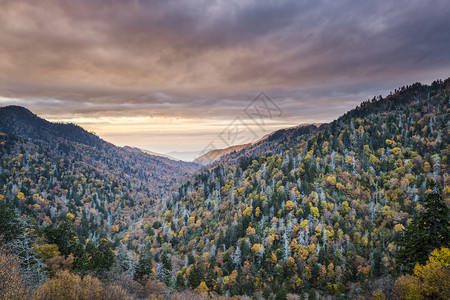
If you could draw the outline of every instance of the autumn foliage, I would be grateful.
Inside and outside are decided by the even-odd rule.
[[[195,299],[248,296],[282,299],[299,297],[313,299],[328,297],[387,299],[394,296],[404,299],[448,298],[448,243],[448,217],[446,213],[450,195],[448,127],[450,79],[427,86],[419,84],[401,88],[385,98],[379,97],[367,101],[329,124],[300,126],[278,131],[238,152],[233,152],[195,173],[187,181],[180,181],[198,167],[152,157],[133,149],[113,147],[92,136],[77,141],[45,132],[40,136],[21,136],[17,131],[0,134],[0,243],[9,249],[0,256],[1,293],[7,299],[15,292],[19,298],[30,296],[30,287],[36,289],[36,299],[160,299],[166,297]],[[432,215],[426,201],[428,195],[433,195],[440,207],[440,223],[425,223],[421,216]],[[406,264],[411,265],[413,274],[401,276]],[[411,238],[421,228],[426,229],[419,240]],[[398,253],[405,253],[413,260],[402,262]],[[429,182],[436,182],[436,189],[427,189]],[[31,287],[26,282],[28,278],[37,278]],[[427,234],[439,227],[440,235]],[[16,125],[26,131],[28,127]]]

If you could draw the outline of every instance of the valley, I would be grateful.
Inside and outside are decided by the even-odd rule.
[[[285,299],[297,295],[303,299],[335,298],[344,299],[397,299],[401,277],[409,262],[398,258],[404,234],[415,216],[428,211],[427,199],[435,194],[447,210],[447,222],[437,245],[449,248],[448,211],[450,189],[449,166],[449,110],[450,78],[427,85],[417,83],[400,88],[386,97],[374,97],[330,123],[302,125],[277,131],[256,142],[206,154],[192,162],[176,160],[132,147],[118,147],[74,124],[50,123],[21,106],[0,107],[0,229],[3,260],[16,255],[30,283],[44,294],[53,280],[90,275],[100,279],[97,289],[112,299],[160,297],[208,298],[244,297]],[[32,259],[25,261],[17,249],[19,242],[26,246]],[[434,248],[422,255],[423,264]],[[25,294],[30,292],[21,285]]]

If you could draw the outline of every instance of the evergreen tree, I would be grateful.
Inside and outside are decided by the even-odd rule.
[[[122,273],[126,275],[130,278],[133,278],[135,273],[135,264],[132,252],[126,249],[126,247],[122,244],[119,248],[117,254],[116,260],[117,262],[117,269]]]
[[[195,264],[191,268],[188,279],[188,284],[191,288],[195,289],[201,283],[202,279],[201,268]]]
[[[161,257],[161,262],[166,270],[171,271],[172,271],[172,267],[170,259],[168,257],[167,252],[164,251]]]
[[[276,296],[275,299],[278,300],[286,300],[287,298],[287,296],[288,292],[284,286],[283,286],[276,292]]]
[[[7,243],[12,241],[18,237],[24,230],[22,223],[18,214],[14,208],[11,201],[7,204],[0,204],[0,243]]]
[[[449,210],[449,209],[442,198],[441,193],[435,182],[433,181],[429,183],[429,189],[431,189],[424,202],[424,211],[414,216],[412,221],[405,231],[398,244],[400,248],[397,253],[398,262],[404,266],[407,271],[411,271],[416,263],[424,264],[432,251],[438,248],[450,246]]]
[[[45,234],[48,241],[53,244],[56,244],[61,254],[67,256],[72,253],[72,254],[76,254],[76,252],[79,252],[80,245],[76,231],[71,221],[67,220],[62,220],[59,224],[57,228],[52,228],[50,227],[46,228]]]
[[[171,272],[172,268],[170,260],[167,255],[166,251],[164,251],[161,256],[160,261],[161,262],[156,265],[156,274],[157,278],[169,285],[171,281]]]
[[[109,241],[105,239],[102,239],[94,251],[92,257],[94,267],[97,271],[108,270],[112,267],[115,262],[115,256],[111,249]]]
[[[74,270],[83,276],[90,270],[91,270],[93,265],[91,260],[90,260],[88,255],[85,251],[80,257],[75,258],[74,265]]]
[[[176,277],[176,281],[175,285],[177,289],[177,290],[181,290],[185,289],[186,286],[185,279],[181,272],[178,272]]]
[[[144,250],[141,254],[139,261],[136,268],[135,275],[135,279],[138,280],[144,279],[144,278],[149,276],[151,274],[153,265],[152,262],[152,256],[150,252]]]

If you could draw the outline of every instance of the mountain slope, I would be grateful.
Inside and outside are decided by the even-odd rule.
[[[99,230],[111,234],[133,225],[132,220],[137,220],[149,210],[154,202],[199,168],[198,164],[172,160],[168,158],[151,155],[128,147],[121,148],[109,143],[73,124],[55,124],[42,119],[22,107],[2,107],[0,111],[0,193],[1,199],[11,199],[23,213],[34,216],[39,224],[55,224],[69,212],[85,223],[83,228],[79,228],[85,238],[96,235]]]
[[[129,151],[140,153],[141,152],[154,156],[162,157],[177,161],[179,161],[179,160],[168,155],[155,152],[148,150],[135,147],[125,146],[123,148]]]
[[[198,163],[202,165],[207,165],[211,163],[232,152],[239,151],[252,145],[253,144],[249,143],[247,144],[232,146],[222,149],[215,149],[208,152],[194,159],[194,162]]]
[[[450,184],[448,173],[449,139],[448,133],[450,80],[434,82],[431,86],[416,84],[401,89],[386,97],[368,101],[331,123],[280,131],[260,143],[236,153],[227,155],[198,174],[162,203],[146,221],[148,227],[157,224],[146,238],[151,241],[153,250],[158,253],[160,248],[169,253],[181,288],[185,284],[192,288],[200,281],[205,281],[210,289],[231,294],[255,295],[261,293],[276,294],[280,289],[313,297],[324,296],[357,298],[361,296],[368,296],[377,289],[389,289],[393,278],[398,272],[395,259],[396,241],[414,214],[422,209],[421,202],[427,193],[426,182],[434,178],[443,190],[443,197],[449,202]],[[386,283],[377,286],[377,281]]]
[[[72,124],[53,123],[43,119],[34,114],[26,108],[18,106],[8,106],[0,108],[0,132],[11,134],[28,138],[41,139],[47,141],[49,141],[61,138],[69,141],[81,143],[93,147],[104,147],[111,146],[113,145],[102,140],[92,133],[86,131],[79,126]]]
[[[80,240],[78,248],[67,249],[66,253],[75,253],[76,271],[84,270],[80,261],[96,261],[91,241],[97,241],[98,246],[109,243],[102,237],[111,238],[111,244],[117,251],[117,269],[129,274],[153,276],[180,291],[187,288],[213,291],[220,294],[283,298],[288,291],[308,299],[329,298],[355,299],[360,297],[371,298],[373,292],[382,291],[387,295],[400,271],[395,258],[397,241],[414,214],[421,211],[424,197],[428,194],[426,183],[433,179],[443,191],[442,196],[450,205],[449,155],[449,110],[450,80],[434,82],[431,86],[416,84],[401,89],[384,98],[373,98],[329,124],[310,124],[278,131],[242,150],[230,153],[192,176],[181,185],[177,184],[199,165],[176,162],[146,154],[131,148],[119,148],[91,136],[76,140],[61,129],[27,114],[15,114],[14,121],[2,122],[2,128],[7,134],[0,134],[0,202],[11,202],[25,215],[39,225],[37,232],[58,231],[56,224],[69,224],[74,227]],[[38,238],[54,243],[45,235]],[[82,257],[83,251],[91,256]],[[67,248],[64,241],[58,244]]]
[[[253,158],[265,153],[281,153],[285,148],[294,143],[297,143],[301,140],[305,140],[312,136],[319,128],[322,124],[303,124],[289,128],[281,129],[267,135],[250,145],[241,149],[241,150],[235,152],[231,152],[220,157],[221,158],[212,165],[215,166],[223,164],[226,165],[235,165],[239,164],[243,166],[251,162]]]
[[[134,159],[137,163],[144,164],[140,167],[150,167],[149,163],[162,164],[169,168],[174,168],[175,173],[181,170],[181,173],[192,172],[200,168],[195,163],[177,162],[163,155],[158,155],[135,148],[129,147],[120,148],[103,140],[94,134],[85,130],[80,126],[73,124],[52,123],[37,116],[25,108],[17,106],[0,107],[0,132],[7,134],[12,134],[24,138],[44,141],[57,147],[71,143],[78,143],[95,148],[94,150],[102,150],[112,155],[121,156],[126,159]]]
[[[302,124],[292,127],[278,130],[268,134],[256,141],[252,143],[241,145],[232,146],[224,149],[218,149],[212,150],[196,158],[194,161],[203,165],[207,165],[216,162],[226,164],[236,163],[239,158],[244,157],[250,157],[264,152],[275,151],[282,145],[288,143],[289,140],[294,139],[300,136],[305,137],[316,131],[322,124]]]

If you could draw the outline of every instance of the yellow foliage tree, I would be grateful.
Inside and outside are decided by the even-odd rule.
[[[374,164],[379,164],[380,162],[380,161],[376,156],[372,154],[373,155],[370,155],[369,161],[370,163],[376,165]]]
[[[304,219],[306,220],[304,220],[300,223],[300,227],[301,229],[305,229],[309,224],[308,220]]]
[[[313,206],[312,206],[310,210],[311,215],[312,215],[314,220],[317,220],[319,217],[319,211],[317,207]]]
[[[252,212],[252,208],[250,207],[248,207],[244,210],[243,215],[251,216]]]
[[[272,252],[269,256],[269,258],[268,258],[270,262],[270,263],[275,264],[277,261],[277,256]]]
[[[286,210],[290,211],[294,208],[295,204],[291,201],[290,200],[286,202],[285,206]]]
[[[436,249],[432,252],[426,264],[424,265],[417,264],[414,269],[414,275],[410,275],[402,276],[396,281],[395,286],[396,291],[402,299],[450,299],[450,248],[441,248],[440,250]]]
[[[336,184],[336,177],[334,176],[328,176],[326,179],[327,184],[332,185],[330,186],[335,186]]]
[[[256,233],[256,229],[251,227],[252,226],[249,226],[246,231],[246,234],[249,236],[254,235]]]
[[[251,250],[256,256],[259,252],[261,248],[264,249],[264,247],[260,244],[256,243],[252,246]]]
[[[395,146],[396,145],[395,141],[389,140],[391,139],[386,139],[386,144],[390,146]]]
[[[295,262],[294,258],[290,257],[289,257],[286,262],[286,266],[290,269],[294,271],[297,267],[296,263]]]
[[[233,270],[231,274],[228,277],[228,279],[226,283],[228,286],[232,286],[236,284],[237,282],[238,273],[237,270]]]
[[[67,215],[66,215],[68,219],[72,221],[75,217],[72,213],[67,213]]]
[[[348,213],[348,212],[350,209],[349,205],[347,201],[343,201],[341,207],[341,213],[344,214]]]
[[[208,292],[209,290],[209,289],[206,284],[205,281],[202,281],[199,285],[195,290],[200,293],[203,294]]]
[[[259,207],[257,207],[255,211],[255,216],[258,217],[259,217],[259,216],[261,213],[261,211]]]
[[[394,226],[394,230],[397,232],[403,231],[404,230],[404,226],[401,224],[397,224]]]
[[[35,251],[39,256],[43,258],[44,262],[52,258],[60,255],[60,253],[57,245],[53,244],[42,244],[44,245],[37,246],[35,247]]]
[[[66,271],[63,271],[56,274],[56,276],[48,281],[40,287],[36,295],[37,300],[57,299],[66,300],[74,300],[101,299],[104,294],[104,290],[100,281],[96,278],[94,278],[89,275],[84,277],[82,281],[79,276]]]
[[[401,154],[402,150],[400,149],[402,148],[396,147],[391,150],[394,155],[399,156],[397,155]]]

